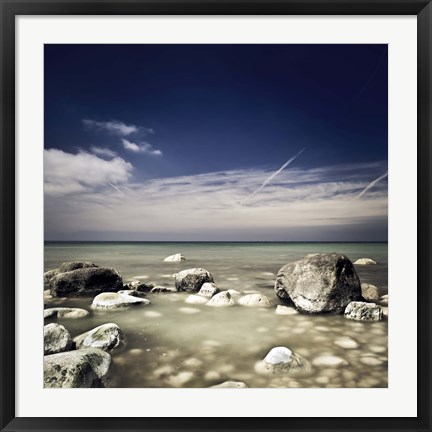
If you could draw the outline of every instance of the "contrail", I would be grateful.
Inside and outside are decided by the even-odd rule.
[[[386,172],[386,173],[369,183],[354,199],[358,199],[362,197],[366,192],[376,184],[383,179],[388,176],[388,172]]]
[[[107,183],[117,191],[122,194],[124,193],[115,185],[110,182]]]
[[[247,200],[255,195],[259,192],[277,175],[289,165],[299,156],[302,154],[305,149],[304,147],[303,149],[299,151],[296,155],[291,158],[286,162],[275,172],[270,176],[253,192],[245,198],[240,202],[241,205]]]

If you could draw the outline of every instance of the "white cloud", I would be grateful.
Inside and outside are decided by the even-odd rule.
[[[90,151],[100,156],[110,157],[113,158],[117,156],[117,153],[107,148],[98,147],[96,146],[92,146],[90,149]]]
[[[57,149],[44,150],[44,177],[45,183],[44,188],[46,195],[60,195],[92,192],[94,189],[110,183],[114,184],[127,182],[130,177],[133,166],[118,156],[110,160],[103,159],[93,154],[82,152],[75,154],[68,153]]]
[[[153,149],[151,144],[146,142],[145,142],[138,144],[129,141],[125,139],[122,139],[122,144],[125,149],[135,153],[140,153],[158,156],[162,156],[162,152],[161,151],[157,149]]]
[[[120,121],[115,120],[103,122],[93,120],[89,119],[83,119],[82,121],[87,127],[101,130],[105,130],[113,134],[123,136],[127,136],[140,131],[140,127],[133,125],[128,125]],[[149,131],[152,129],[146,129]]]

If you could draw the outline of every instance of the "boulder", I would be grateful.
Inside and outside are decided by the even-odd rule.
[[[287,264],[279,270],[275,285],[276,294],[280,299],[289,304],[294,304],[299,311],[309,313],[336,312],[343,312],[350,302],[362,299],[360,281],[353,265],[345,255],[335,253],[320,254]]]
[[[288,347],[274,347],[269,352],[264,359],[255,365],[255,371],[262,374],[275,373],[284,373],[295,374],[306,373],[310,371],[310,365],[308,361],[301,356],[292,352]]]
[[[228,291],[222,291],[212,297],[206,304],[206,305],[214,307],[218,307],[231,306],[235,305],[235,302],[231,295]]]
[[[59,273],[58,269],[55,269],[47,271],[44,274],[44,286],[47,290],[49,287],[49,283],[51,279]]]
[[[102,267],[90,267],[86,268],[81,268],[63,273],[60,273],[52,278],[49,283],[51,294],[54,297],[81,296],[85,296],[94,295],[103,292],[113,292],[123,289],[123,283],[122,278],[116,270]]]
[[[150,303],[150,301],[146,299],[143,299],[127,295],[123,295],[116,293],[112,293],[108,292],[106,293],[102,293],[98,295],[93,299],[92,306],[93,309],[106,309],[110,310],[115,309],[121,309],[126,308],[130,306],[142,304],[142,305],[146,305]]]
[[[212,297],[220,291],[216,286],[215,284],[210,282],[205,282],[201,287],[198,293],[199,296],[210,298]]]
[[[108,323],[97,327],[74,338],[76,349],[89,348],[97,348],[109,352],[123,344],[125,339],[124,334],[118,325],[112,323]]]
[[[374,303],[370,303],[355,301],[348,304],[345,310],[344,314],[346,318],[359,321],[377,321],[381,320],[383,316],[383,312],[380,306],[379,306]]]
[[[244,382],[238,381],[226,381],[222,383],[217,385],[214,385],[208,388],[248,388],[248,387]]]
[[[84,317],[89,315],[89,313],[86,309],[76,308],[56,307],[58,308],[49,308],[44,310],[44,318],[54,318],[71,319],[75,319]]]
[[[62,273],[71,271],[83,268],[92,268],[99,267],[98,265],[91,262],[72,261],[74,262],[65,262],[61,264],[58,270],[59,273]]]
[[[361,283],[361,291],[363,299],[369,302],[376,302],[378,301],[380,297],[378,288],[374,285],[366,283]]]
[[[273,305],[272,301],[267,297],[261,294],[250,294],[245,296],[244,296],[239,299],[238,302],[239,305],[251,307],[272,307]]]
[[[201,288],[204,283],[209,282],[214,282],[212,275],[206,270],[202,268],[194,268],[181,271],[175,275],[175,286],[177,291],[198,292]]]
[[[111,365],[111,356],[102,350],[90,348],[89,349],[72,351],[50,355],[44,357],[44,388],[86,388],[103,387],[108,381],[110,377]]]
[[[208,299],[208,298],[198,295],[190,295],[186,298],[185,302],[189,304],[203,304],[207,303]]]
[[[373,260],[368,258],[360,258],[354,262],[354,264],[359,265],[375,265],[377,264],[376,261]]]
[[[179,253],[166,257],[163,261],[166,262],[181,262],[186,260],[186,258]]]
[[[72,350],[72,341],[71,337],[69,333],[64,326],[54,323],[52,323],[44,326],[44,355],[54,354],[62,352]]]
[[[154,286],[156,287],[152,288],[150,292],[153,293],[164,293],[166,294],[175,293],[178,291],[174,288],[167,287],[161,286]]]

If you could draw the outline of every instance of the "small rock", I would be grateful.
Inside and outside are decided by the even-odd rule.
[[[43,297],[44,295],[44,300],[52,299],[53,298],[51,294],[49,289],[45,290],[44,289]]]
[[[346,318],[358,321],[378,321],[382,319],[383,313],[381,307],[374,303],[358,302],[350,302],[346,308],[344,314]]]
[[[360,258],[354,262],[354,264],[359,265],[375,265],[377,264],[376,261],[373,260],[368,258]]]
[[[54,354],[62,352],[72,350],[72,341],[71,337],[69,333],[64,326],[54,323],[52,323],[44,326],[44,355]]]
[[[381,307],[383,313],[383,317],[384,316],[388,318],[388,307]]]
[[[202,268],[194,268],[181,271],[175,275],[175,284],[177,291],[198,292],[201,288],[204,283],[209,282],[214,282],[213,276],[206,270]]]
[[[339,357],[331,355],[325,355],[315,358],[312,362],[313,366],[324,367],[337,367],[347,365],[348,363],[347,361]]]
[[[140,282],[139,284],[133,287],[130,287],[129,285],[129,289],[132,289],[138,292],[150,292],[155,286],[154,284],[150,283],[144,283]]]
[[[44,286],[47,290],[49,287],[49,283],[50,281],[53,277],[58,275],[59,271],[58,269],[55,269],[47,271],[44,274]]]
[[[382,361],[381,361],[375,357],[369,356],[365,356],[360,358],[360,362],[366,365],[371,366],[377,366],[382,364]]]
[[[235,300],[236,299],[242,295],[242,293],[234,289],[230,289],[226,291],[231,295],[231,298],[232,296]],[[255,291],[254,293],[256,293]]]
[[[167,381],[168,383],[174,387],[181,387],[193,378],[194,375],[193,372],[187,371],[182,371],[184,372],[180,372],[176,375],[171,376]]]
[[[361,290],[362,296],[366,301],[371,302],[376,302],[378,301],[380,297],[378,288],[374,285],[366,283],[361,283]]]
[[[145,311],[144,314],[144,316],[151,318],[157,318],[162,316],[163,315],[159,312],[155,311]]]
[[[84,317],[89,315],[89,312],[87,310],[79,308],[71,308],[59,307],[57,308],[50,308],[44,310],[44,318],[54,318],[71,319],[75,319]]]
[[[166,257],[163,261],[166,262],[179,262],[184,261],[187,259],[179,253]]]
[[[115,323],[107,323],[82,334],[74,338],[74,340],[77,349],[88,348],[97,348],[108,352],[118,347],[124,343],[124,335],[121,329]]]
[[[92,303],[92,309],[120,309],[139,304],[146,305],[150,303],[150,301],[146,299],[142,299],[126,295],[122,295],[117,293],[101,293],[95,297]]]
[[[135,297],[142,298],[146,296],[146,293],[130,289],[126,290],[121,290],[117,292],[118,294],[123,295],[127,295]]]
[[[207,303],[208,299],[208,298],[200,296],[201,295],[189,295],[185,301],[186,303],[191,304],[203,304]]]
[[[335,345],[345,349],[355,349],[359,346],[357,342],[349,337],[344,337],[339,337],[334,341]]]
[[[254,307],[272,307],[273,305],[270,299],[267,297],[261,294],[250,294],[240,298],[237,303],[243,306]]]
[[[155,287],[151,289],[150,293],[161,293],[166,294],[175,293],[177,292],[175,288],[171,288],[162,286],[155,286]]]
[[[223,291],[213,296],[210,300],[206,305],[208,306],[217,307],[231,306],[235,305],[235,301],[234,300],[228,291]]]
[[[244,382],[236,381],[226,381],[222,383],[217,385],[214,385],[208,388],[248,388],[248,387]]]
[[[281,305],[277,305],[276,308],[275,313],[279,315],[294,315],[298,314],[298,311],[292,307],[285,306]]]
[[[179,311],[186,314],[195,314],[200,312],[200,310],[199,309],[183,307],[184,308],[179,308]]]
[[[293,353],[288,347],[276,347],[271,349],[264,359],[255,365],[255,371],[261,374],[278,373],[301,374],[309,373],[310,369],[310,365],[308,361],[298,354]]]
[[[384,295],[382,295],[379,300],[378,303],[384,306],[388,306],[388,294]]]
[[[289,348],[283,347],[275,347],[266,355],[265,359],[264,359],[266,363],[274,365],[276,364],[283,363],[289,363],[293,354],[291,350]]]
[[[208,381],[220,379],[220,377],[221,377],[219,373],[215,371],[209,371],[204,375],[204,379]]]
[[[203,284],[198,293],[199,296],[210,298],[212,297],[220,291],[216,286],[215,284],[210,282],[207,282]]]
[[[201,366],[202,365],[202,361],[196,358],[189,358],[183,362],[184,366],[193,368],[197,368]]]

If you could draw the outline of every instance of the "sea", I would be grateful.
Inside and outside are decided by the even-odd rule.
[[[275,295],[274,284],[278,270],[287,263],[301,259],[307,254],[334,252],[343,253],[353,261],[366,257],[377,261],[376,265],[355,266],[360,280],[377,286],[381,295],[388,293],[388,243],[260,243],[116,242],[46,242],[44,254],[45,271],[53,269],[67,261],[89,261],[118,270],[125,284],[135,280],[174,288],[174,274],[185,269],[200,267],[208,270],[221,290],[233,289],[245,294],[257,292],[268,296],[275,306],[270,308],[251,308],[239,306],[215,308],[185,303],[188,293],[148,294],[150,305],[141,305],[118,311],[92,311],[91,306],[92,298],[57,298],[45,300],[45,307],[79,307],[89,310],[91,315],[78,319],[47,319],[44,323],[57,322],[65,326],[73,337],[105,323],[116,323],[125,333],[125,345],[111,352],[114,365],[112,378],[106,387],[135,388],[206,388],[228,381],[240,381],[253,388],[371,388],[388,386],[388,321],[370,322],[351,321],[340,314],[309,314],[279,315],[275,313],[276,305],[283,304]],[[286,347],[303,357],[312,365],[308,373],[297,375],[274,373],[261,373],[257,365],[273,347]],[[179,263],[163,262],[164,258],[180,252],[187,260]],[[347,338],[353,342],[346,344]]]

